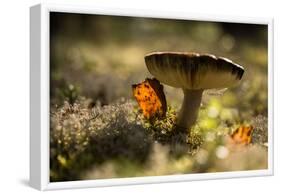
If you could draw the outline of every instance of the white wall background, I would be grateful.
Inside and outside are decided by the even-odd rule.
[[[44,0],[40,1],[36,0],[7,0],[1,1],[0,8],[0,106],[0,182],[0,193],[35,193],[39,192],[28,186],[29,172],[29,7],[38,3],[56,3],[61,4],[66,3],[72,5],[97,6],[157,10],[168,11],[185,11],[191,13],[234,16],[267,17],[273,17],[275,22],[274,39],[274,61],[275,65],[274,72],[275,92],[274,97],[275,101],[274,106],[275,120],[274,124],[275,130],[274,136],[275,144],[275,176],[271,177],[246,178],[236,179],[203,181],[150,185],[146,185],[115,187],[89,189],[69,190],[55,191],[51,193],[120,193],[124,194],[139,193],[173,193],[179,191],[187,193],[225,193],[229,194],[236,193],[268,193],[273,190],[277,193],[281,191],[281,181],[280,148],[281,144],[280,131],[281,124],[279,123],[280,105],[279,99],[281,99],[280,89],[281,81],[281,70],[280,66],[281,62],[281,44],[280,40],[281,32],[281,17],[280,6],[277,0],[266,0],[256,1],[234,0],[230,1],[220,0],[194,0],[190,1],[184,0],[173,0],[169,1],[159,0],[78,0]]]

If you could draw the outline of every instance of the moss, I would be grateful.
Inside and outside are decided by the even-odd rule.
[[[168,107],[166,117],[162,120],[156,119],[147,121],[138,110],[137,105],[134,101],[122,99],[109,105],[103,106],[98,102],[94,107],[88,105],[92,102],[86,98],[79,97],[77,101],[73,104],[66,102],[61,107],[57,106],[52,106],[51,112],[50,151],[50,175],[51,181],[65,181],[94,178],[105,178],[139,176],[200,172],[226,171],[231,170],[243,170],[259,168],[266,168],[267,162],[262,158],[266,156],[267,148],[262,145],[267,141],[265,133],[267,124],[266,118],[262,116],[253,118],[254,126],[256,130],[253,135],[253,142],[254,148],[246,147],[242,150],[229,148],[225,138],[232,128],[227,126],[224,122],[220,120],[220,115],[224,111],[220,111],[216,117],[219,126],[214,129],[204,129],[200,124],[193,126],[189,137],[183,137],[187,142],[183,145],[171,140],[173,136],[174,125],[176,120],[176,110],[172,107]],[[249,157],[256,158],[258,162],[247,164],[247,160],[242,158]],[[201,110],[199,119],[206,116],[208,113],[204,107]],[[228,157],[224,156],[227,151]],[[214,106],[211,102],[210,106]],[[223,156],[227,158],[220,158]],[[235,158],[235,160],[228,159]]]

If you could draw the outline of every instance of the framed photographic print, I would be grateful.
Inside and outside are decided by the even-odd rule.
[[[273,19],[197,15],[185,13],[79,7],[56,5],[36,5],[30,9],[30,26],[31,72],[30,85],[31,89],[30,170],[30,185],[41,190],[154,183],[273,175],[273,38]]]

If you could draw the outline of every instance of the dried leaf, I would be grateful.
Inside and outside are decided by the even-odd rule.
[[[133,93],[133,94],[139,105],[143,113],[144,117],[148,119],[156,117],[161,118],[159,117],[164,117],[166,113],[167,107],[165,95],[163,91],[163,87],[158,80],[154,78],[152,79],[147,78],[144,82],[137,84],[132,85]]]
[[[236,144],[245,145],[249,145],[247,144],[251,143],[252,136],[253,126],[241,126],[235,130],[231,135],[230,138],[231,136],[231,141]]]

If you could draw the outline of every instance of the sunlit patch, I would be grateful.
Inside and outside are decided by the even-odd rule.
[[[213,130],[217,128],[218,126],[218,122],[217,120],[212,118],[207,117],[205,118],[204,118],[198,122],[200,128],[204,129],[205,130]]]
[[[216,156],[221,159],[222,159],[226,158],[229,154],[229,150],[224,146],[218,146],[216,150]]]
[[[163,91],[163,87],[157,79],[151,79],[147,78],[144,82],[137,84],[132,85],[133,90],[133,94],[139,105],[145,118],[149,119],[155,117],[161,117],[165,116],[167,108],[165,95]]]
[[[207,132],[206,135],[205,140],[206,138],[206,141],[210,142],[214,141],[216,137],[215,134],[216,133],[211,132]]]
[[[208,116],[212,118],[216,118],[219,114],[219,110],[215,107],[210,107],[208,111]]]
[[[199,150],[200,151],[196,154],[195,158],[198,163],[202,165],[207,163],[209,155],[208,151],[207,151],[203,149]]]
[[[66,167],[67,165],[67,160],[65,159],[66,158],[61,155],[58,155],[57,158],[58,162],[63,166]]]

